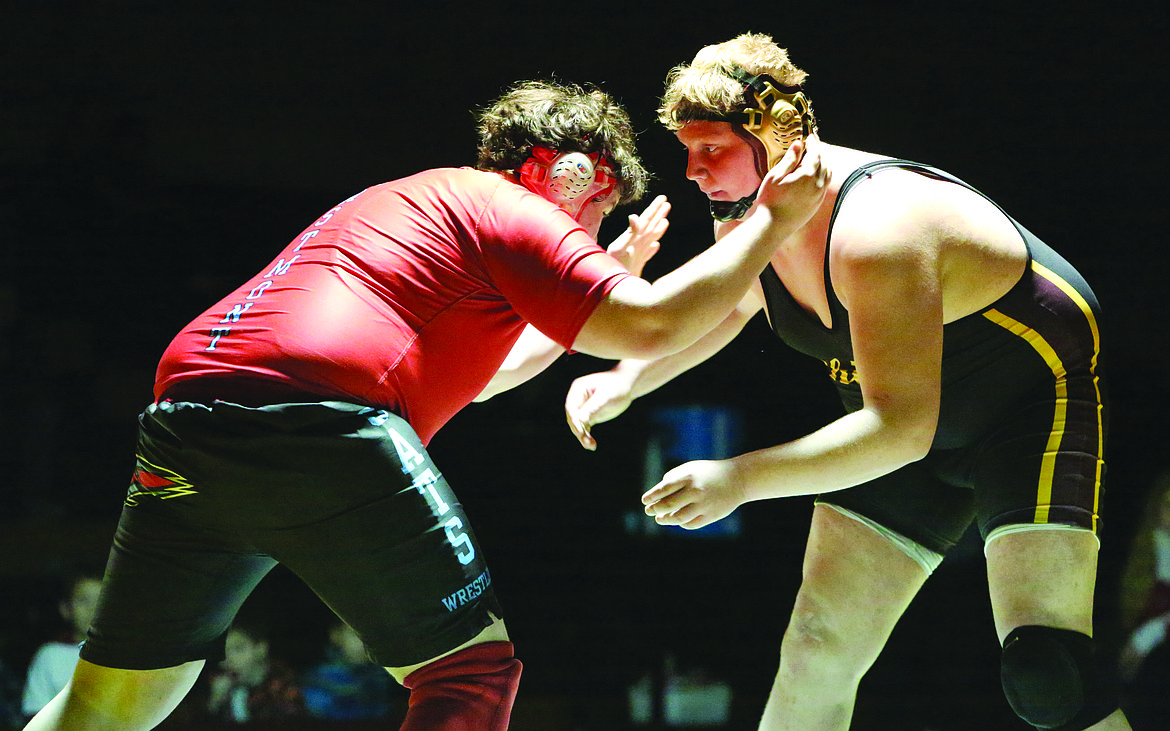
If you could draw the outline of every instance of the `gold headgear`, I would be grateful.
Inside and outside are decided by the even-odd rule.
[[[744,95],[745,107],[731,121],[739,123],[743,129],[763,145],[763,155],[757,149],[757,170],[762,177],[768,170],[779,162],[793,142],[815,132],[815,126],[808,101],[799,87],[783,85],[768,75],[752,75],[739,68],[733,68],[733,76],[744,85]]]
[[[753,75],[738,67],[732,67],[730,74],[744,86],[744,108],[722,117],[730,123],[733,131],[748,142],[753,151],[756,170],[761,179],[780,161],[793,142],[814,133],[816,129],[810,106],[800,87],[783,85],[767,74]],[[754,193],[737,201],[710,201],[712,215],[718,220],[727,221],[742,218],[757,197]]]

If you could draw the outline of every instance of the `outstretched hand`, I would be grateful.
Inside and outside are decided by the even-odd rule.
[[[628,381],[612,371],[602,371],[577,378],[572,383],[567,394],[565,404],[566,419],[570,429],[584,448],[591,451],[595,450],[597,446],[596,441],[591,434],[592,425],[613,419],[625,411],[633,400]]]
[[[641,214],[630,214],[628,228],[607,247],[607,252],[616,258],[634,275],[641,276],[643,267],[658,251],[660,247],[659,241],[669,226],[668,216],[670,209],[670,205],[665,196],[657,196]]]
[[[667,472],[660,482],[641,496],[646,513],[660,524],[680,526],[686,529],[698,529],[726,517],[746,500],[741,480],[737,479],[733,460],[700,460],[686,463]]]

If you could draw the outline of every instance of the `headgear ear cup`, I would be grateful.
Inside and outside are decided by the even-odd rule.
[[[757,151],[758,163],[763,163],[763,169],[758,171],[762,175],[778,163],[792,143],[809,135],[815,128],[809,104],[800,87],[783,85],[768,75],[752,75],[742,69],[735,68],[732,75],[744,85],[745,106],[737,119],[729,120],[741,124],[743,131],[751,135],[764,148]]]
[[[593,161],[585,154],[578,152],[568,152],[555,159],[549,169],[547,186],[549,192],[556,203],[571,203],[588,191],[594,182],[596,167]]]
[[[567,152],[562,153],[543,147],[534,147],[531,156],[518,171],[519,181],[528,189],[562,208],[576,219],[580,216],[585,203],[595,196],[608,196],[618,184],[618,178],[614,175],[609,162],[598,153]]]

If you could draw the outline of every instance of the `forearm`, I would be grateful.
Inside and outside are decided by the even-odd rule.
[[[797,227],[795,223],[777,218],[766,208],[758,208],[731,233],[679,268],[650,284],[643,280],[631,279],[619,283],[599,306],[579,334],[573,348],[599,357],[656,360],[676,353],[693,344],[714,328],[730,314],[767,264],[775,250]]]
[[[769,209],[760,207],[739,226],[681,267],[655,281],[652,286],[655,307],[661,316],[670,322],[670,330],[676,335],[669,352],[674,353],[694,343],[719,325],[739,303],[767,265],[776,249],[798,227],[792,222],[776,218]]]
[[[629,359],[621,361],[613,370],[621,374],[630,385],[629,394],[631,398],[637,398],[651,392],[683,373],[705,361],[718,352],[737,336],[754,313],[754,310],[738,308],[708,333],[690,346],[677,353],[652,361]]]
[[[735,473],[747,501],[799,495],[812,495],[848,488],[882,476],[925,456],[933,429],[924,419],[917,425],[882,417],[878,412],[863,409],[847,415],[806,436],[784,444],[744,454],[733,459]]]

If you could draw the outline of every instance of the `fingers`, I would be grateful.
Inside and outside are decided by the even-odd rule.
[[[804,173],[817,176],[827,173],[827,168],[823,163],[820,151],[821,142],[815,132],[804,139],[794,141],[789,147],[782,158],[769,172],[777,178],[783,178],[792,173],[799,170]]]
[[[640,276],[643,267],[660,249],[659,239],[664,235],[669,225],[667,215],[671,208],[665,196],[657,196],[642,213],[629,215],[627,229],[613,241],[607,249],[609,253],[619,259],[631,273]]]
[[[665,482],[660,482],[653,487],[642,494],[642,505],[646,505],[646,515],[655,515],[654,506],[662,499],[674,494],[678,490],[682,489],[682,485]]]
[[[783,177],[799,167],[799,165],[804,161],[806,146],[804,140],[796,140],[787,149],[779,162],[774,166],[772,171],[780,177]]]
[[[591,428],[589,423],[575,416],[567,407],[566,412],[566,419],[568,426],[583,448],[590,451],[596,451],[596,440],[591,436]]]
[[[661,236],[669,224],[667,217],[671,208],[665,196],[660,195],[655,198],[640,215],[632,213],[629,219],[629,229],[636,235],[640,235],[657,233],[656,238]]]
[[[670,205],[665,195],[657,195],[651,202],[642,213],[642,217],[649,219],[653,219],[665,217],[669,213]]]
[[[681,525],[697,518],[700,516],[700,509],[696,504],[687,503],[680,506],[677,510],[667,511],[660,507],[658,512],[651,513],[648,507],[647,514],[654,518],[656,522],[662,525]]]
[[[671,525],[681,527],[685,529],[692,530],[703,527],[712,522],[708,516],[704,515],[700,506],[693,503],[685,503],[676,510],[668,511],[661,504],[654,506],[658,512],[652,512],[652,507],[647,507],[645,512],[653,518],[660,525]]]
[[[565,409],[566,421],[570,429],[583,448],[592,451],[596,450],[596,442],[591,435],[591,424],[592,410],[588,409],[589,393],[582,390],[574,383],[566,397]]]
[[[660,231],[664,232],[669,224],[668,217],[671,207],[665,195],[659,195],[646,207],[641,214],[629,214],[628,219],[628,230],[634,236],[639,236],[654,231]]]
[[[686,486],[681,482],[669,481],[669,473],[659,483],[642,495],[641,500],[645,508],[646,515],[654,516],[673,512],[684,503],[677,494]]]
[[[668,516],[663,516],[662,520],[656,518],[656,522],[663,525],[673,525],[688,530],[694,530],[709,525],[712,521],[706,516],[702,514],[697,506],[687,506],[686,508]]]
[[[642,499],[645,513],[654,518],[658,524],[679,526],[691,530],[703,527],[723,518],[733,510],[736,505],[728,505],[726,486],[722,484],[726,478],[724,465],[717,461],[699,461],[681,465],[667,472],[659,483],[643,494]]]
[[[632,236],[637,236],[641,234],[645,227],[645,223],[648,218],[647,212],[643,210],[642,214],[632,213],[628,216],[628,229]]]
[[[827,185],[831,177],[831,172],[828,166],[824,164],[820,149],[821,144],[818,137],[814,133],[804,142],[804,152],[799,166],[816,181],[818,187],[823,187]]]
[[[761,184],[756,205],[770,209],[772,214],[795,224],[809,219],[824,201],[831,176],[829,168],[821,154],[821,143],[814,135],[805,140],[794,142],[781,161],[770,171]]]
[[[597,442],[591,435],[590,429],[588,425],[583,425],[579,428],[573,430],[579,442],[583,448],[589,451],[596,451],[597,447]]]

